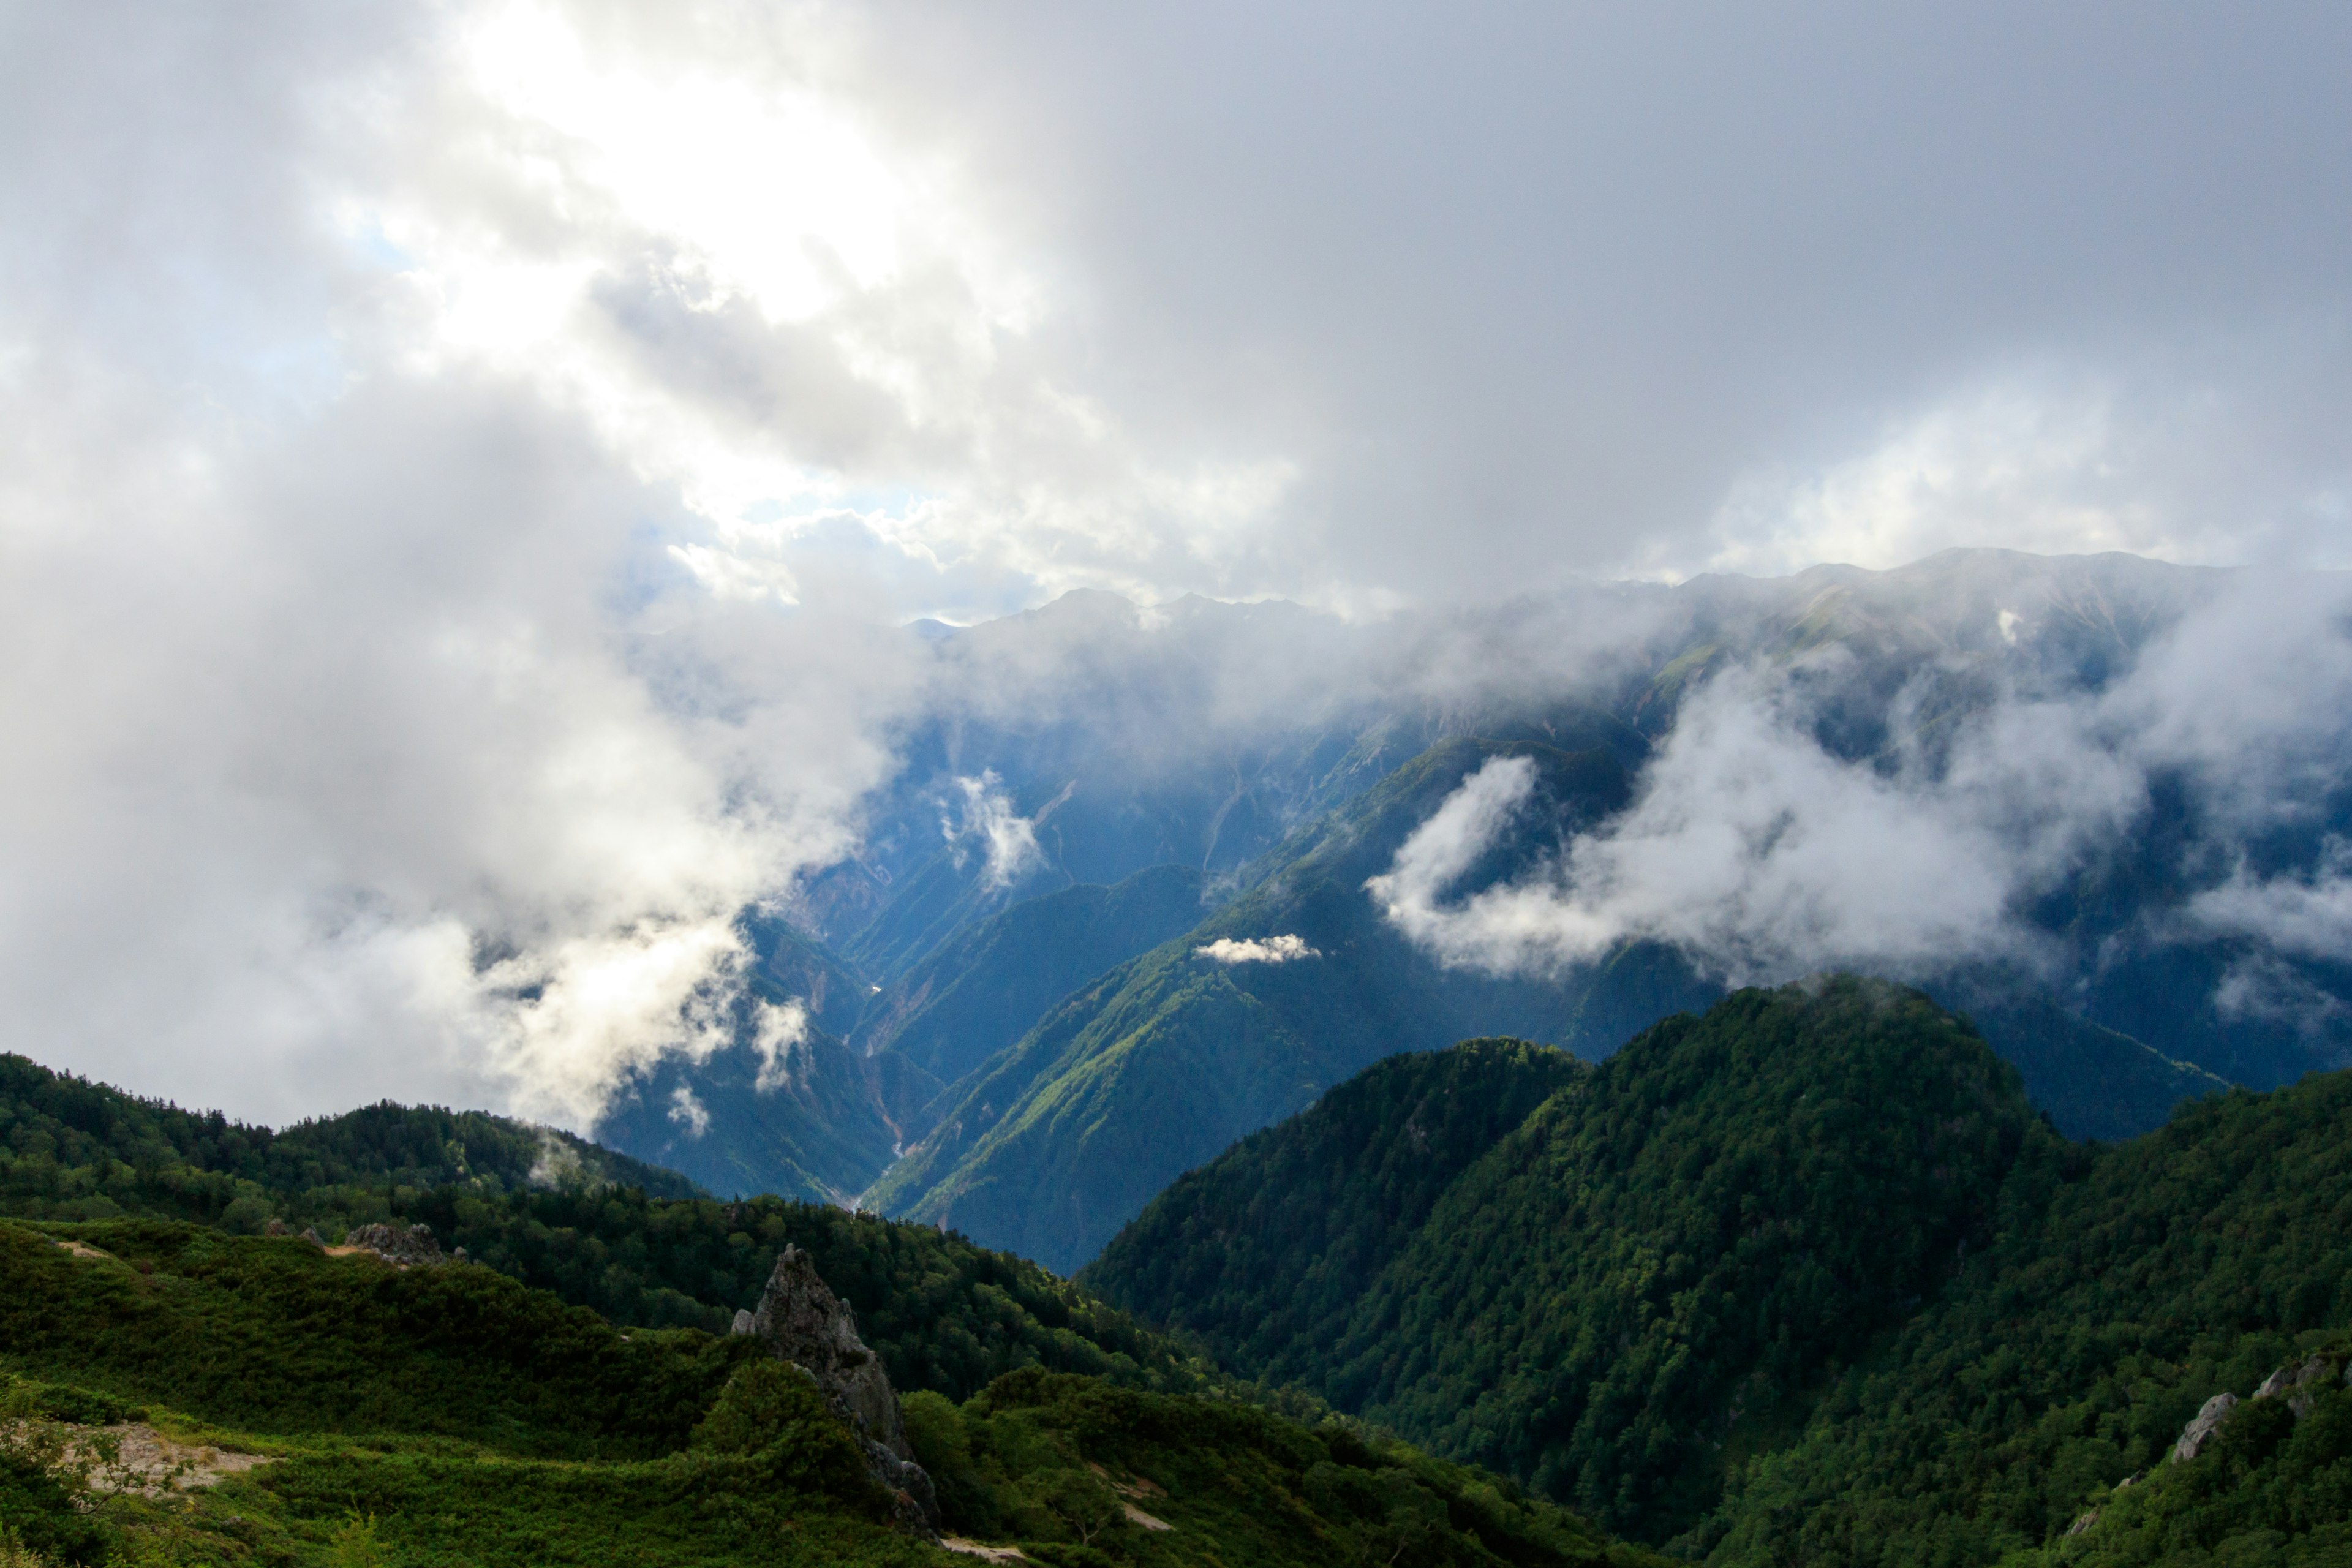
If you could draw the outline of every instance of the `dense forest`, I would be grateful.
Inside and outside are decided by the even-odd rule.
[[[1462,1167],[1426,1205],[1397,1202],[1400,1154],[1430,1122],[1429,1086],[1496,1069],[1491,1043],[1383,1068],[1174,1184],[1081,1278],[1107,1299],[1196,1335],[1237,1373],[1292,1379],[1440,1451],[1494,1467],[1633,1537],[1717,1563],[1995,1563],[2021,1550],[2152,1563],[2186,1550],[2322,1552],[2352,1516],[2327,1478],[2352,1459],[2326,1421],[2287,1423],[2265,1405],[2212,1458],[2168,1469],[2158,1461],[2199,1407],[2331,1345],[2352,1307],[2352,1074],[2185,1105],[2161,1131],[2116,1146],[2070,1144],[2038,1117],[1965,1022],[1896,987],[1845,981],[1730,997],[1702,1017],[1672,1019],[1561,1088]],[[2161,1485],[2110,1503],[2118,1482],[2161,1470]]]

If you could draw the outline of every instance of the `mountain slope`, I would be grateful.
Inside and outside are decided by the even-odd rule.
[[[13,1562],[23,1536],[76,1563],[387,1563],[496,1568],[657,1563],[718,1568],[754,1563],[832,1568],[970,1562],[899,1529],[846,1424],[753,1336],[621,1331],[478,1266],[394,1268],[370,1255],[335,1257],[296,1238],[236,1237],[180,1223],[117,1221],[46,1228],[0,1224],[0,1494]],[[1363,1555],[1475,1568],[1640,1568],[1659,1559],[1605,1541],[1556,1508],[1507,1495],[1491,1479],[1334,1425],[1312,1428],[1234,1401],[1150,1393],[1033,1369],[1003,1378],[961,1405],[919,1391],[904,1406],[919,1453],[936,1468],[948,1527],[1018,1538],[1026,1561],[1075,1563],[1315,1565]],[[100,1491],[71,1459],[100,1421],[189,1464],[209,1486]],[[1150,1501],[1146,1524],[1122,1510],[1122,1494]]]
[[[1214,1381],[1190,1353],[1034,1265],[933,1230],[770,1196],[726,1205],[695,1194],[689,1183],[574,1140],[479,1115],[383,1105],[276,1132],[145,1100],[11,1058],[0,1058],[0,1216],[54,1221],[124,1218],[194,1220],[231,1234],[314,1227],[334,1241],[353,1226],[387,1221],[427,1226],[446,1249],[461,1247],[491,1270],[628,1327],[727,1329],[736,1310],[754,1307],[779,1252],[797,1246],[856,1311],[897,1386],[968,1397],[1004,1373],[1026,1366],[1094,1374],[1159,1390],[1201,1390]],[[526,1166],[524,1158],[549,1147],[574,1156]]]
[[[1299,1116],[1251,1136],[1167,1188],[1076,1277],[1078,1284],[1124,1304],[1142,1306],[1204,1344],[1222,1363],[1271,1383],[1317,1383],[1319,1355],[1339,1338],[1359,1299],[1423,1223],[1444,1189],[1560,1087],[1591,1069],[1563,1052],[1511,1040],[1477,1040],[1440,1052],[1407,1054],[1379,1062],[1332,1089]]]
[[[836,1037],[808,1024],[793,1039],[762,1044],[756,1025],[739,1026],[731,1043],[700,1061],[671,1055],[641,1070],[617,1091],[593,1127],[598,1139],[685,1173],[711,1191],[730,1195],[768,1193],[813,1201],[846,1202],[887,1165],[899,1139],[883,1106],[881,1067],[852,1053]],[[765,988],[764,977],[753,976],[754,988]]]
[[[193,1112],[47,1068],[21,1056],[0,1053],[0,1208],[33,1217],[98,1220],[129,1213],[167,1215],[253,1231],[301,1194],[319,1194],[331,1205],[341,1193],[453,1186],[485,1195],[571,1184],[623,1184],[669,1199],[695,1195],[692,1182],[570,1134],[480,1112],[382,1104],[278,1130],[232,1121],[218,1112]]]
[[[1951,1270],[1956,1244],[1985,1245],[2000,1182],[2036,1120],[2007,1069],[1969,1029],[1912,992],[1845,979],[1813,991],[1740,992],[1698,1017],[1670,1018],[1599,1066],[1550,1075],[1559,1086],[1519,1123],[1474,1120],[1448,1152],[1456,1173],[1408,1211],[1384,1194],[1382,1178],[1422,1112],[1376,1074],[1171,1188],[1086,1273],[1091,1286],[1153,1320],[1201,1333],[1244,1376],[1283,1371],[1349,1408],[1521,1478],[1653,1542],[1675,1536],[1714,1509],[1725,1478],[1723,1442],[1742,1402],[1759,1406],[1801,1390],[1906,1313]],[[1500,1066],[1484,1044],[1441,1054],[1409,1070],[1476,1079]],[[1258,1244],[1265,1217],[1320,1208],[1331,1216],[1297,1234],[1304,1257]],[[1367,1269],[1349,1255],[1368,1232],[1384,1255]],[[1286,1313],[1278,1303],[1310,1291],[1311,1310]]]
[[[2179,1467],[2165,1461],[2186,1423],[2220,1393],[2248,1400],[2272,1373],[2321,1354],[2332,1379],[2352,1357],[2352,1072],[2182,1104],[2161,1130],[2118,1144],[2068,1144],[2026,1110],[2008,1069],[1917,994],[1844,981],[1820,992],[1741,993],[1700,1019],[1670,1020],[1603,1065],[1582,1071],[1449,1183],[1347,1313],[1282,1310],[1288,1295],[1347,1275],[1347,1238],[1382,1231],[1390,1205],[1379,1181],[1415,1110],[1404,1097],[1330,1095],[1370,1113],[1297,1117],[1172,1186],[1085,1272],[1087,1285],[1150,1320],[1196,1331],[1244,1377],[1273,1366],[1444,1451],[1488,1462],[1685,1556],[1716,1564],[1997,1565],[2326,1561],[2352,1533],[2352,1397],[2331,1392],[2302,1419],[2279,1402],[2242,1404],[2210,1456]],[[1257,1228],[1322,1210],[1294,1249],[1263,1246]]]
[[[952,1083],[1025,1033],[1054,1003],[1098,974],[1192,928],[1202,919],[1206,878],[1191,868],[1165,865],[1148,868],[1109,887],[1087,883],[1027,900],[967,928],[933,950],[874,998],[851,1044],[863,1056],[894,1050],[941,1083]]]
[[[1463,741],[1440,744],[1285,845],[1250,892],[1185,936],[1139,957],[1066,999],[1018,1042],[950,1089],[939,1126],[869,1192],[866,1202],[885,1211],[945,1224],[1067,1271],[1085,1260],[1170,1179],[1244,1135],[1311,1102],[1323,1088],[1390,1054],[1442,1046],[1467,1035],[1568,1036],[1577,998],[1553,984],[1502,982],[1439,968],[1378,918],[1360,885],[1462,778],[1493,754],[1527,755],[1539,763],[1546,818],[1562,831],[1621,805],[1626,787],[1622,767],[1606,752],[1567,753],[1535,745]],[[1295,958],[1263,945],[1276,937],[1297,939]],[[1482,868],[1486,877],[1507,874],[1517,858]],[[1532,839],[1515,852],[1524,858],[1544,847]]]

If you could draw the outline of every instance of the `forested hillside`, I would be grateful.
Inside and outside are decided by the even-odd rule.
[[[2218,1393],[2249,1396],[2270,1373],[2343,1342],[2352,1301],[2352,1074],[2183,1107],[2164,1130],[2116,1146],[2069,1144],[2030,1110],[2011,1074],[1966,1026],[1912,992],[1847,980],[1820,989],[1738,994],[1699,1018],[1669,1020],[1600,1067],[1571,1073],[1542,1106],[1461,1167],[1419,1220],[1396,1225],[1399,1160],[1427,1112],[1407,1083],[1479,1071],[1494,1046],[1387,1065],[1172,1185],[1082,1276],[1088,1286],[1148,1320],[1193,1331],[1236,1373],[1291,1378],[1448,1453],[1494,1466],[1625,1532],[1717,1563],[1996,1563],[2020,1549],[2135,1563],[2229,1545],[2281,1562],[2346,1534],[2352,1505],[2328,1467],[2352,1461],[2352,1415],[2291,1422],[2259,1402],[2210,1457],[2158,1467],[2186,1421]],[[2117,1500],[2117,1483],[2150,1474],[2161,1484]],[[1387,1255],[1361,1286],[1360,1259]]]
[[[7,1056],[0,1062],[0,1215],[50,1221],[134,1216],[194,1221],[236,1234],[315,1226],[331,1241],[358,1225],[392,1221],[428,1225],[443,1247],[624,1326],[726,1328],[736,1310],[754,1306],[778,1252],[796,1244],[860,1316],[868,1340],[899,1385],[968,1396],[999,1374],[1025,1366],[1102,1375],[1154,1388],[1194,1389],[1213,1381],[1189,1353],[1033,1264],[931,1229],[770,1196],[735,1204],[692,1196],[690,1184],[575,1140],[486,1115],[381,1106],[278,1132],[138,1099]]]
[[[1079,1283],[1151,1308],[1207,1347],[1221,1363],[1275,1384],[1319,1382],[1325,1348],[1338,1340],[1354,1306],[1453,1181],[1564,1084],[1592,1069],[1562,1052],[1511,1040],[1476,1040],[1444,1051],[1391,1057],[1336,1087],[1298,1117],[1244,1140],[1213,1162],[1178,1179],[1077,1276]]]

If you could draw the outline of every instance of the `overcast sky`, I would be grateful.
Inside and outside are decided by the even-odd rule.
[[[736,961],[730,911],[849,843],[856,796],[889,772],[883,723],[918,698],[894,622],[997,615],[1082,585],[1156,597],[1284,595],[1354,618],[1584,578],[1900,563],[1952,543],[2134,552],[2182,562],[2350,565],[2352,15],[2339,6],[1591,7],[57,5],[0,2],[0,989],[12,1047],[189,1100],[276,1117],[386,1094],[493,1102],[579,1121],[614,1071],[691,1034]]]

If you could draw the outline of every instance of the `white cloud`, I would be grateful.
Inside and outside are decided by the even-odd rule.
[[[780,1006],[763,1002],[758,1005],[752,1043],[762,1062],[755,1079],[755,1090],[765,1094],[794,1081],[794,1052],[807,1043],[809,1022],[805,1004],[797,997]]]
[[[1286,933],[1261,939],[1222,938],[1193,949],[1193,955],[1227,966],[1249,963],[1276,964],[1319,957],[1322,953],[1297,934]]]
[[[688,1137],[698,1139],[706,1133],[710,1122],[710,1116],[707,1109],[688,1085],[681,1083],[673,1090],[667,1119],[684,1129]]]
[[[2242,864],[2224,884],[2198,892],[2186,903],[2186,920],[2212,931],[2252,938],[2277,951],[2340,963],[2352,962],[2352,845],[2332,838],[2320,865],[2304,872],[2289,872],[2269,878],[2255,877]]]
[[[976,840],[983,853],[982,885],[993,891],[1008,888],[1045,861],[1044,852],[1037,840],[1034,821],[1017,815],[994,772],[986,772],[977,776],[958,776],[952,781],[960,795],[960,812],[956,817],[941,816],[941,833],[950,846]]]
[[[2346,636],[2346,584],[2252,576],[2150,648],[2137,670],[2104,692],[2036,701],[2000,698],[1974,715],[1941,721],[1938,747],[1852,762],[1832,755],[1817,739],[1819,693],[1836,690],[1819,660],[1732,669],[1691,697],[1643,776],[1633,805],[1531,874],[1452,899],[1460,879],[1519,818],[1535,786],[1533,765],[1521,759],[1491,760],[1453,794],[1367,888],[1387,920],[1444,963],[1500,973],[1549,972],[1596,958],[1623,941],[1662,941],[1735,982],[1782,980],[1831,964],[1920,975],[1980,958],[2037,964],[2054,956],[2024,915],[2031,900],[2059,890],[2092,859],[2117,849],[2144,817],[2158,776],[2186,777],[2223,836],[2307,818],[2334,783],[2322,761],[2352,741],[2352,637]],[[2185,916],[2205,929],[2240,931],[2315,956],[2352,953],[2352,892],[2335,861],[2318,876],[2259,881],[2241,876],[2190,900]],[[2259,688],[2262,699],[2232,701],[2228,692]],[[2260,648],[2263,659],[2222,659]]]

